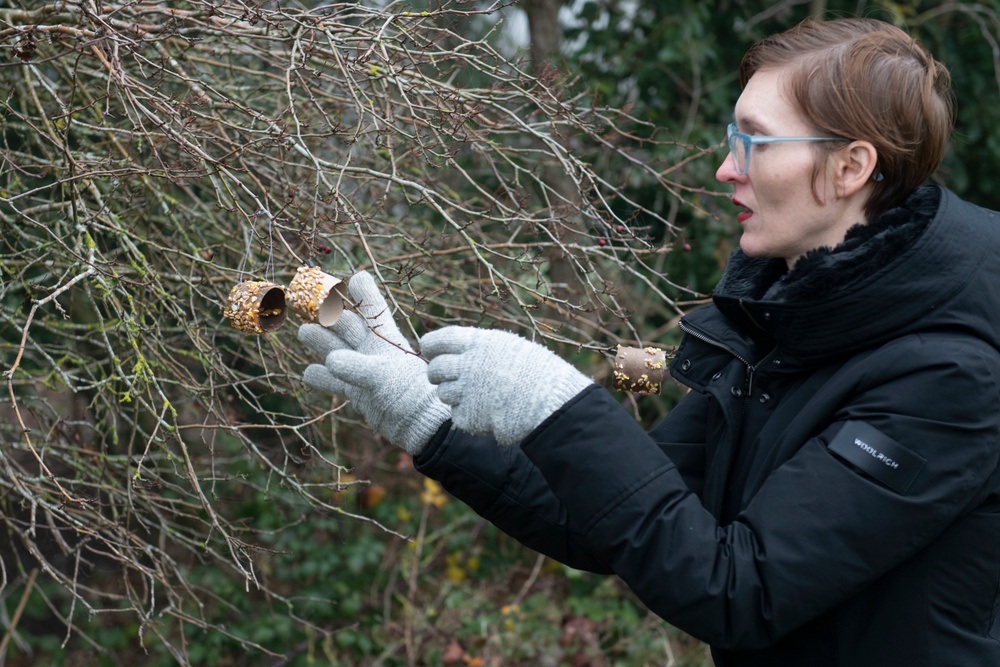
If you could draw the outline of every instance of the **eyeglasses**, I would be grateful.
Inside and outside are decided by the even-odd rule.
[[[727,138],[730,151],[733,157],[734,166],[739,176],[747,173],[749,163],[751,147],[755,144],[798,142],[846,141],[846,139],[835,137],[782,137],[749,135],[738,131],[736,123],[730,123],[727,129]]]

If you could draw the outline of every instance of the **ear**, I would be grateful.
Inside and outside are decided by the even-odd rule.
[[[854,195],[872,182],[872,176],[876,169],[877,163],[877,151],[871,143],[866,141],[854,141],[835,153],[834,160],[834,180],[835,190],[840,197],[848,198]]]

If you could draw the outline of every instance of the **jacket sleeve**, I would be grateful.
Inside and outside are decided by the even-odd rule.
[[[611,572],[608,564],[594,557],[593,552],[580,541],[580,536],[559,499],[551,492],[545,479],[520,448],[500,446],[492,437],[473,436],[446,425],[424,451],[414,459],[414,465],[419,472],[441,483],[448,492],[471,507],[475,512],[526,546],[576,569],[605,574]]]
[[[609,564],[594,558],[593,552],[580,539],[578,528],[541,473],[520,448],[499,446],[493,438],[472,436],[452,428],[446,423],[424,451],[413,460],[419,472],[441,483],[448,492],[471,507],[478,514],[530,548],[577,569],[600,573],[611,573]],[[703,486],[705,458],[703,396],[690,394],[649,433],[657,445],[676,465],[686,485],[698,494]],[[613,409],[615,417],[626,414],[608,395],[606,402],[602,397],[600,407]]]
[[[770,645],[793,629],[843,601],[934,540],[961,513],[982,500],[998,466],[998,396],[996,355],[975,343],[928,338],[916,344],[887,346],[853,367],[849,362],[821,391],[833,392],[818,398],[831,404],[829,421],[772,472],[735,522],[721,526],[688,488],[674,463],[625,413],[615,417],[615,404],[598,388],[599,402],[585,393],[564,406],[521,445],[573,518],[595,557],[609,564],[650,609],[672,624],[719,648],[750,649]],[[909,475],[903,483],[887,484],[840,456],[857,427],[869,436],[878,432],[884,450],[897,452]]]

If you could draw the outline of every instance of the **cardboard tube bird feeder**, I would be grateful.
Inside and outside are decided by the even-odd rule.
[[[619,345],[613,367],[613,387],[620,391],[643,394],[660,394],[664,377],[667,371],[666,352],[662,349],[654,347],[637,348],[633,347],[626,347]]]
[[[287,291],[288,303],[292,310],[305,322],[315,321],[324,326],[330,326],[338,320],[344,311],[346,299],[346,282],[324,272],[319,268],[303,266],[298,269]]]
[[[247,334],[262,334],[274,331],[281,327],[287,316],[285,289],[281,286],[267,281],[244,281],[235,285],[229,295],[224,315],[233,327]]]

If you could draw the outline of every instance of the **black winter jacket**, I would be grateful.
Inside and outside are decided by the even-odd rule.
[[[928,186],[870,225],[855,227],[839,247],[811,252],[787,272],[783,260],[754,260],[736,251],[710,305],[690,313],[680,324],[685,334],[670,371],[692,390],[660,424],[646,434],[608,392],[596,385],[583,391],[546,420],[516,449],[444,428],[415,462],[418,468],[521,542],[572,567],[620,576],[654,613],[711,645],[718,666],[964,667],[1000,664],[1000,215],[965,203],[946,190]]]

